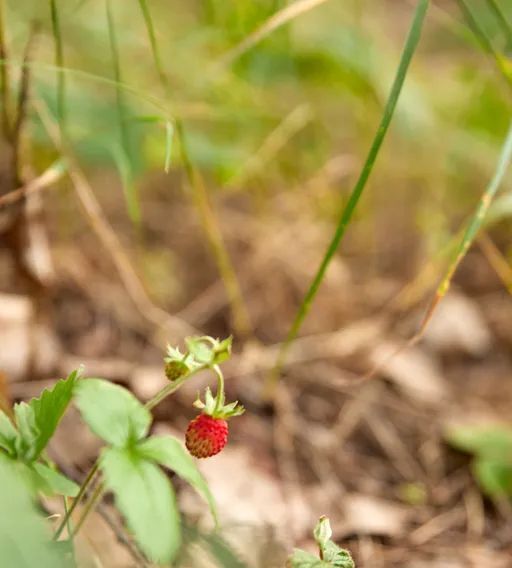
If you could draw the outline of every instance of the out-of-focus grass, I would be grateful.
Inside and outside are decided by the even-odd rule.
[[[118,94],[123,93],[124,123],[128,121],[132,151],[130,166],[135,182],[149,169],[182,168],[177,152],[170,157],[165,125],[175,118],[186,118],[188,150],[193,164],[202,171],[212,192],[235,191],[271,198],[278,192],[291,193],[302,207],[321,222],[334,223],[354,181],[353,176],[323,177],[314,190],[304,188],[329,162],[340,158],[354,161],[355,170],[372,137],[390,87],[412,3],[387,0],[336,2],[328,1],[294,18],[227,65],[219,66],[231,50],[288,3],[275,0],[226,2],[215,0],[182,3],[177,0],[153,0],[150,5],[153,29],[147,38],[147,2],[125,2],[115,6],[115,34],[122,76],[113,76],[108,22],[104,0],[51,0],[58,7],[60,35],[67,69],[65,106],[70,140],[83,165],[112,168],[112,148],[119,148]],[[397,113],[367,196],[363,200],[353,222],[358,234],[374,235],[359,242],[365,253],[378,258],[382,251],[378,232],[399,227],[404,218],[427,257],[440,250],[453,228],[471,212],[483,184],[493,169],[512,107],[510,90],[485,57],[455,4],[445,9],[433,4],[417,56],[410,70]],[[56,89],[54,24],[49,4],[32,0],[7,0],[8,40],[14,64],[18,63],[31,21],[38,19],[43,25],[34,67],[35,88],[57,113],[63,85]],[[510,66],[503,24],[485,0],[470,3],[473,15],[505,64]],[[261,168],[250,167],[255,155],[295,108],[308,108],[308,120],[286,137]],[[506,21],[512,21],[512,4],[499,0],[495,2]],[[44,130],[33,124],[38,149],[46,149]],[[42,150],[36,154],[42,170],[55,157]],[[141,195],[142,213],[151,188]],[[168,78],[169,89],[163,88],[162,75]],[[508,223],[508,214],[502,214],[499,223]],[[159,67],[154,66],[155,45]],[[322,203],[316,198],[320,186]]]

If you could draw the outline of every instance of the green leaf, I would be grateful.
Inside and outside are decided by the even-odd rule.
[[[22,402],[14,405],[14,413],[16,425],[19,433],[15,443],[16,449],[16,455],[21,459],[25,461],[33,461],[36,457],[37,440],[38,440],[40,433],[36,425],[34,409],[25,402]]]
[[[332,568],[332,565],[329,563],[321,560],[317,557],[312,554],[302,550],[298,549],[294,549],[293,555],[288,558],[287,564],[287,568]]]
[[[475,426],[463,426],[449,429],[445,434],[445,437],[450,444],[456,448],[462,451],[480,456],[494,457],[498,458],[501,456],[508,455],[512,457],[512,428],[502,425],[479,425]]]
[[[157,562],[170,562],[177,553],[181,540],[181,532],[179,516],[173,491],[169,481],[163,472],[153,463],[147,460],[135,450],[110,448],[104,450],[100,464],[108,488],[114,492],[117,506],[123,514],[140,547],[151,560]]]
[[[69,565],[66,558],[52,542],[44,519],[38,514],[31,496],[31,492],[25,481],[25,477],[19,474],[18,468],[5,457],[0,457],[0,500],[4,514],[0,515],[0,537],[1,565],[10,568],[30,568],[34,567],[43,568],[63,568]]]
[[[84,419],[95,434],[111,445],[122,447],[139,440],[147,435],[151,422],[151,413],[126,389],[117,385],[101,379],[83,379],[76,385],[76,403]]]
[[[38,431],[34,451],[36,459],[45,448],[55,431],[72,398],[75,385],[77,381],[80,371],[75,369],[66,379],[61,379],[54,385],[52,389],[45,389],[39,398],[35,398],[30,401],[29,405],[33,410],[35,420],[35,424]]]
[[[16,441],[18,437],[18,434],[14,426],[8,416],[2,411],[0,411],[0,447],[4,449],[8,454],[13,456],[16,455]]]
[[[163,437],[152,437],[144,441],[138,445],[138,452],[146,458],[154,461],[172,470],[196,489],[209,505],[212,515],[217,523],[217,513],[215,501],[209,489],[207,482],[199,471],[193,459],[184,448],[179,440],[170,436]]]
[[[512,496],[512,460],[506,461],[505,456],[501,459],[495,458],[482,457],[475,460],[473,467],[474,475],[482,489],[488,496],[497,498],[507,496]]]
[[[45,494],[51,496],[56,494],[70,497],[74,497],[78,494],[79,486],[75,483],[54,469],[43,464],[37,463],[33,463],[31,468],[38,481],[38,488]]]
[[[330,565],[339,568],[355,568],[353,560],[349,552],[343,549],[338,546],[333,542],[329,539],[322,548],[323,552],[323,557],[326,562],[330,563]]]

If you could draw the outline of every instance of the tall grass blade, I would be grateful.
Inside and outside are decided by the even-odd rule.
[[[63,70],[64,66],[63,44],[57,0],[50,0],[50,11],[51,15],[52,31],[54,39],[55,51],[55,64],[58,70],[57,73],[57,115],[62,139],[66,141],[66,110],[65,106],[66,84],[66,77]]]
[[[6,139],[10,139],[10,120],[9,116],[10,110],[10,101],[9,97],[10,87],[9,69],[7,64],[8,60],[8,52],[5,34],[5,11],[4,0],[0,0],[0,58],[1,62],[0,67],[0,92],[2,112],[2,126],[3,134]]]
[[[378,155],[391,121],[404,83],[411,60],[419,41],[423,24],[429,4],[429,0],[419,0],[414,15],[391,90],[378,128],[359,177],[351,193],[348,201],[342,213],[332,239],[309,288],[298,310],[287,337],[283,343],[278,355],[275,367],[267,378],[266,387],[266,394],[270,397],[277,382],[289,348],[298,333],[304,320],[311,308],[314,299],[319,289],[329,265],[338,248],[375,164]]]
[[[499,24],[506,39],[508,48],[512,48],[512,25],[508,21],[498,3],[494,0],[487,0],[487,4],[494,15]]]
[[[181,154],[187,178],[191,191],[193,200],[199,214],[201,223],[225,287],[232,311],[233,327],[242,337],[250,332],[251,327],[249,315],[242,295],[238,279],[223,239],[219,224],[213,210],[203,181],[197,169],[192,165],[189,155],[182,124],[178,119],[176,123],[176,136],[180,146]]]
[[[154,62],[162,84],[167,91],[168,85],[168,80],[163,67],[157,41],[156,40],[156,34],[148,4],[146,0],[139,0],[139,4],[143,15],[149,38],[151,46]]]
[[[166,131],[166,139],[165,160],[164,169],[165,173],[168,173],[170,168],[172,156],[172,150],[174,138],[174,129],[173,124],[168,120],[165,127]]]
[[[436,307],[446,294],[450,286],[451,281],[460,263],[469,249],[481,227],[493,199],[501,184],[512,159],[512,121],[500,154],[496,168],[492,178],[481,197],[476,209],[452,258],[446,272],[437,288],[435,295],[424,317],[419,331],[416,335],[420,337],[431,318]]]
[[[121,176],[123,181],[124,193],[127,204],[128,213],[132,221],[135,225],[139,225],[140,221],[140,211],[136,185],[134,181],[131,153],[130,135],[128,128],[128,120],[123,92],[119,85],[122,83],[120,59],[116,35],[115,22],[113,17],[111,0],[106,0],[106,9],[109,39],[114,71],[114,77],[116,85],[116,99],[119,129],[121,140],[121,152],[123,155],[117,163],[123,165],[121,172]]]
[[[199,218],[227,293],[232,313],[232,321],[235,331],[243,337],[250,332],[251,326],[248,311],[244,301],[239,282],[228,251],[225,245],[217,218],[210,202],[207,190],[201,177],[191,160],[186,143],[184,129],[181,120],[176,119],[174,129],[171,131],[172,124],[168,121],[166,128],[167,132],[166,154],[165,167],[167,172],[170,165],[171,149],[171,144],[175,135],[179,145],[186,175],[192,194],[194,204],[199,214]],[[155,66],[159,74],[165,93],[169,95],[169,85],[161,63],[153,24],[151,15],[144,0],[139,0],[144,17],[152,49]]]
[[[500,72],[509,85],[512,87],[512,74],[508,62],[505,57],[496,50],[480,25],[472,13],[466,1],[467,0],[457,0],[459,6],[469,26],[483,50],[491,56]]]

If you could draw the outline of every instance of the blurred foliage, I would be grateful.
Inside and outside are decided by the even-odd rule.
[[[505,425],[498,425],[492,426],[486,425],[462,426],[450,429],[446,433],[446,438],[452,446],[462,451],[472,454],[474,458],[472,466],[474,475],[481,488],[488,496],[498,498],[506,496],[512,497],[512,427]]]
[[[163,169],[166,158],[166,122],[178,115],[186,121],[192,159],[219,186],[240,178],[249,189],[264,186],[272,188],[300,186],[337,155],[360,156],[375,127],[396,65],[409,8],[405,2],[327,2],[271,34],[228,67],[221,65],[223,55],[286,3],[274,0],[258,2],[182,2],[154,0],[150,6],[156,29],[156,38],[170,86],[170,99],[165,95],[153,63],[150,46],[138,2],[112,3],[130,139],[132,170],[137,177],[150,168]],[[393,129],[393,137],[378,165],[377,193],[393,187],[393,199],[404,195],[404,174],[424,198],[417,201],[416,221],[427,238],[435,239],[437,226],[431,227],[420,209],[426,202],[433,218],[440,207],[447,222],[446,208],[467,211],[479,190],[474,183],[490,170],[511,109],[511,94],[476,44],[457,10],[433,6],[420,50],[409,75]],[[114,67],[109,46],[107,19],[104,0],[59,0],[67,84],[66,101],[72,144],[83,162],[92,166],[115,165],[120,145]],[[30,21],[40,19],[43,30],[34,64],[38,93],[56,107],[56,77],[49,6],[36,0],[8,1],[9,34],[15,61],[19,62]],[[242,175],[254,154],[294,108],[307,104],[312,117],[252,174]],[[497,22],[484,1],[472,2],[472,10],[499,49],[506,50],[506,41]],[[34,125],[37,144],[45,145],[44,131]],[[332,180],[332,192],[345,191],[345,183]],[[501,1],[503,12],[512,20],[512,5]],[[173,168],[180,168],[178,156],[172,156]],[[154,121],[136,120],[153,115]]]

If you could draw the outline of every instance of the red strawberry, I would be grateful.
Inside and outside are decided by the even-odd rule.
[[[191,455],[198,458],[203,458],[210,457],[217,454],[223,449],[227,442],[228,434],[228,425],[225,419],[219,418],[215,418],[206,414],[201,414],[190,422],[186,432],[186,446]]]

